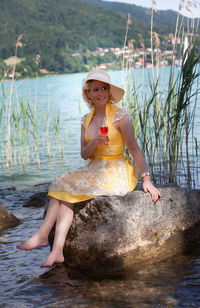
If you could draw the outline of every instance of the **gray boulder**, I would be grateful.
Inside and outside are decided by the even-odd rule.
[[[155,263],[192,248],[200,238],[200,190],[186,190],[182,189],[177,186],[160,187],[161,196],[160,200],[155,205],[151,200],[150,195],[138,190],[136,190],[124,196],[100,197],[76,205],[74,220],[64,246],[65,265],[72,271],[79,271],[89,276],[96,277],[109,277],[116,276],[131,270],[136,270],[140,268],[145,264]],[[53,243],[54,231],[52,230],[49,237],[50,245]]]
[[[16,227],[20,222],[21,221],[17,218],[10,212],[6,209],[4,207],[0,202],[0,230]]]

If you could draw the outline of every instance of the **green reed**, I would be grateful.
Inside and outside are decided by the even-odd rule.
[[[196,55],[195,50],[195,39],[191,36],[189,47],[185,52],[182,59],[182,64],[179,71],[176,67],[175,62],[175,55],[181,54],[183,47],[183,41],[178,47],[176,39],[172,52],[172,63],[169,76],[168,86],[163,85],[162,69],[160,66],[160,58],[159,49],[160,43],[158,35],[153,32],[153,23],[151,23],[151,42],[152,70],[150,70],[148,86],[145,91],[144,78],[142,76],[142,84],[137,87],[134,78],[134,68],[131,62],[127,63],[122,58],[123,81],[127,75],[125,86],[126,92],[126,96],[121,105],[127,107],[132,117],[136,137],[141,148],[147,159],[150,170],[154,181],[167,182],[177,182],[177,173],[181,168],[185,170],[185,174],[189,186],[192,180],[190,157],[194,152],[197,158],[199,154],[199,142],[194,133],[195,112],[200,88],[198,83],[200,74],[197,67],[200,60],[200,55]],[[180,14],[178,14],[175,30],[175,38],[179,37],[183,26],[183,17],[179,24]],[[144,42],[140,34],[141,49],[145,51]],[[142,65],[142,74],[144,77],[144,65]],[[153,8],[152,10],[152,22],[153,20]],[[130,45],[126,42],[127,46]]]
[[[41,160],[40,155],[46,155],[50,162],[52,155],[58,155],[63,159],[64,153],[61,130],[61,117],[59,112],[55,110],[53,112],[49,102],[48,105],[41,115],[41,112],[35,103],[36,102],[26,101],[22,98],[16,98],[13,92],[11,109],[9,118],[10,138],[10,142],[5,141],[8,135],[6,131],[8,128],[8,115],[6,105],[8,104],[6,95],[1,98],[0,119],[0,126],[1,132],[5,132],[5,136],[1,134],[0,146],[1,158],[4,168],[11,168],[17,165],[21,165],[24,169],[27,164],[34,163],[40,168]],[[2,93],[6,93],[10,90],[4,82],[1,85],[3,89]],[[8,143],[10,152],[8,152]],[[53,141],[54,143],[54,147],[52,147]]]
[[[7,82],[4,77],[1,82],[2,92],[2,97],[0,97],[0,128],[1,132],[0,147],[1,163],[3,168],[7,168],[9,169],[21,165],[24,169],[26,165],[34,163],[40,168],[41,160],[40,155],[46,155],[50,161],[52,154],[51,139],[55,140],[54,153],[58,152],[61,158],[63,158],[63,154],[61,129],[61,121],[60,114],[55,110],[53,113],[50,105],[49,94],[49,88],[47,93],[48,99],[48,106],[43,112],[43,117],[41,117],[41,112],[37,105],[37,89],[35,89],[35,94],[34,101],[30,100],[26,101],[22,98],[19,98],[16,83],[14,76],[15,68],[15,64],[12,68],[12,77],[11,82]],[[15,55],[17,55],[17,49],[20,45],[22,37],[20,36],[17,41]]]
[[[44,114],[45,121],[46,133],[47,149],[48,157],[50,161],[51,159],[51,145],[49,133],[49,127],[50,115],[49,117],[50,113],[50,106],[49,91],[49,85],[48,88],[48,102],[47,113]]]

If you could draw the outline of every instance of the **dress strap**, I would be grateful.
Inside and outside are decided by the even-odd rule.
[[[87,129],[93,116],[95,112],[95,109],[94,109],[89,113],[87,114],[85,124],[85,130],[87,133]]]
[[[111,126],[114,120],[116,111],[118,108],[119,107],[113,106],[111,104],[107,104],[106,107],[106,117],[109,128]]]

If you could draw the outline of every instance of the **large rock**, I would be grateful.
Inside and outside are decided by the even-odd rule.
[[[95,198],[82,204],[76,206],[75,217],[64,247],[65,263],[69,269],[73,270],[80,271],[90,276],[97,277],[114,276],[130,270],[136,270],[145,264],[158,262],[186,250],[191,249],[192,245],[197,242],[200,237],[200,191],[196,190],[184,190],[176,186],[160,187],[162,197],[156,205],[152,202],[149,194],[144,194],[141,190],[136,190],[122,197],[118,196],[108,197],[104,196]],[[52,231],[49,238],[51,246],[53,241],[54,231]]]
[[[16,227],[20,222],[18,218],[16,218],[13,214],[3,207],[3,206],[0,202],[0,230],[5,229]]]

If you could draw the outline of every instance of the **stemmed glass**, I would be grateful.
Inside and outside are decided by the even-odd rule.
[[[101,134],[103,135],[107,135],[108,133],[108,127],[106,117],[102,117],[100,118],[99,119],[99,129]],[[106,152],[111,152],[111,151],[108,144],[107,143],[107,148]]]

